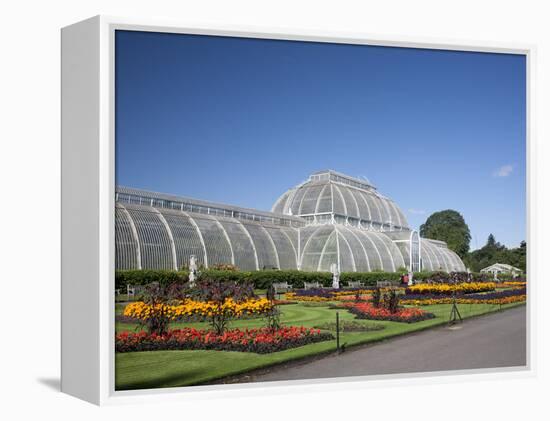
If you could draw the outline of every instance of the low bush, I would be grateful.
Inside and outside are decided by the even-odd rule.
[[[395,290],[391,289],[385,293],[384,296],[383,303],[383,307],[393,314],[398,312],[399,304],[399,297],[395,291]]]
[[[381,297],[382,299],[381,290],[380,288],[377,288],[373,291],[371,300],[373,307],[378,308],[380,307]]]

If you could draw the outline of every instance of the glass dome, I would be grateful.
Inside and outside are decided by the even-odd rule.
[[[272,208],[272,212],[281,214],[299,216],[313,222],[320,221],[334,217],[334,222],[349,225],[355,225],[380,231],[409,230],[408,223],[403,213],[392,200],[380,194],[374,186],[367,181],[347,176],[330,170],[313,173],[307,181],[285,192],[275,203]]]

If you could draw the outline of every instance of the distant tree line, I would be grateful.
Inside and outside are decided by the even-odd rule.
[[[482,269],[496,263],[502,263],[511,265],[520,269],[526,273],[526,242],[522,241],[519,247],[515,248],[509,248],[497,242],[493,234],[489,235],[487,242],[483,247],[477,250],[470,251],[470,244],[471,236],[469,228],[461,214],[454,210],[443,210],[445,211],[436,212],[429,216],[425,223],[420,226],[420,235],[425,238],[445,241],[450,249],[456,252],[462,259],[466,266],[473,272],[478,272]]]
[[[495,263],[502,263],[511,265],[520,269],[525,273],[526,271],[526,256],[527,244],[523,240],[517,248],[508,248],[496,241],[494,235],[490,234],[486,244],[481,248],[471,252],[462,259],[467,267],[474,272],[476,272]]]

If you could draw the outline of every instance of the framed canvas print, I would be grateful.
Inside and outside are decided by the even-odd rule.
[[[270,386],[426,376],[522,371],[531,370],[529,318],[534,281],[529,270],[528,186],[529,104],[531,47],[441,44],[343,34],[258,32],[239,28],[189,28],[171,24],[96,17],[62,29],[62,391],[96,403],[119,402],[160,395],[189,396],[189,392],[223,392]]]

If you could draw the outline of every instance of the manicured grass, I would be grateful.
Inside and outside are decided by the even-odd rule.
[[[259,368],[292,360],[334,351],[337,342],[333,340],[308,345],[275,353],[262,355],[251,353],[212,351],[162,351],[127,353],[116,354],[116,390],[122,390],[182,386],[199,384]],[[423,306],[422,309],[434,313],[436,318],[410,324],[394,322],[376,321],[358,321],[368,324],[380,324],[385,326],[384,330],[361,332],[345,332],[340,335],[340,342],[348,347],[382,340],[395,336],[430,328],[447,322],[451,308],[450,304]],[[301,304],[284,305],[280,307],[282,314],[281,321],[287,325],[312,327],[334,321],[336,310],[328,309],[328,302],[326,307],[306,307]],[[460,304],[459,310],[463,318],[476,316],[500,310],[500,305],[476,304]],[[263,319],[238,320],[231,323],[231,328],[260,327],[265,323]],[[208,328],[208,324],[203,322],[194,323],[173,323],[172,328],[185,327]],[[117,332],[137,329],[137,324],[116,323]],[[355,320],[354,316],[345,310],[339,310],[340,320]],[[116,313],[120,315],[123,306],[117,304]],[[524,304],[515,304],[503,305],[502,309]]]

